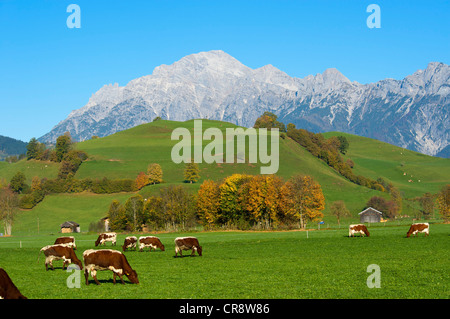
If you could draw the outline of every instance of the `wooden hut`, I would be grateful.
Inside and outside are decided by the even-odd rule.
[[[71,221],[66,221],[66,222],[60,225],[61,231],[61,233],[70,233],[74,232],[79,233],[80,231],[80,226],[78,223]]]
[[[359,213],[361,223],[370,223],[381,222],[382,214],[383,213],[371,207],[368,208]]]

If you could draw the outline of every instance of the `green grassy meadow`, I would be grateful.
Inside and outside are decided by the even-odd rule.
[[[438,192],[444,185],[450,181],[450,159],[434,157],[415,152],[373,139],[345,133],[336,132],[324,133],[325,138],[341,135],[346,137],[350,144],[349,150],[344,158],[348,158],[354,161],[355,165],[354,170],[355,173],[375,179],[379,177],[391,182],[402,191],[407,198],[420,196],[427,192],[434,193]]]
[[[112,271],[97,272],[101,285],[97,286],[90,276],[90,285],[86,287],[82,273],[80,288],[67,288],[66,281],[71,273],[62,270],[62,261],[54,261],[55,271],[45,271],[43,254],[37,263],[40,248],[53,242],[58,235],[46,235],[0,238],[0,262],[22,293],[29,298],[49,299],[56,298],[71,299],[88,298],[99,299],[103,298],[138,299],[142,298],[161,299],[203,298],[222,299],[297,299],[347,298],[404,299],[414,298],[435,299],[446,299],[450,297],[449,250],[450,236],[450,224],[431,224],[429,237],[405,238],[409,226],[370,226],[371,237],[349,238],[347,229],[274,232],[225,232],[165,233],[156,234],[165,246],[165,251],[126,251],[125,255],[133,269],[137,270],[140,285],[133,285],[125,278],[125,285],[112,283]],[[203,256],[174,258],[174,238],[180,235],[195,235],[203,248]],[[75,234],[78,248],[75,252],[80,259],[84,250],[94,248],[95,234]],[[367,271],[367,267],[373,264],[380,266],[381,288],[368,288],[367,279],[372,273]],[[116,249],[120,249],[126,234],[119,234]],[[105,248],[111,248],[109,242]]]

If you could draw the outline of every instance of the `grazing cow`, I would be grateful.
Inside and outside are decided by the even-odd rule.
[[[429,223],[415,223],[411,225],[410,228],[407,233],[407,237],[408,239],[411,235],[415,236],[418,236],[418,233],[425,233],[425,236],[429,236]]]
[[[50,245],[43,247],[40,251],[46,256],[45,263],[46,270],[48,270],[48,265],[50,265],[51,269],[54,270],[53,265],[53,260],[63,260],[63,271],[65,268],[66,264],[75,263],[81,270],[83,266],[81,262],[77,257],[72,247],[66,244],[58,244],[56,245]],[[40,252],[39,255],[40,257]]]
[[[116,245],[117,234],[114,232],[110,232],[112,233],[103,233],[99,235],[95,243],[95,247],[96,247],[100,244],[101,245],[105,245],[107,241],[113,242],[112,243],[112,245]]]
[[[125,238],[124,243],[122,247],[123,251],[127,250],[125,249],[130,249],[134,248],[134,250],[136,250],[137,238],[136,236],[130,236]]]
[[[122,284],[124,284],[123,278],[123,274],[125,274],[131,282],[137,284],[139,283],[138,278],[136,271],[132,269],[127,260],[124,254],[119,251],[115,250],[107,249],[95,250],[91,249],[87,250],[83,253],[83,257],[85,266],[84,270],[86,282],[86,285],[89,285],[88,278],[90,273],[98,286],[100,283],[97,279],[97,270],[111,270],[113,273],[113,281],[116,285],[116,275],[118,275],[121,280]]]
[[[69,246],[73,247],[74,250],[76,250],[75,238],[72,236],[69,236],[65,237],[60,237],[55,240],[54,244],[67,244],[65,245]]]
[[[165,247],[164,246],[161,242],[159,238],[152,236],[144,236],[139,238],[139,251],[142,252],[144,247],[150,247],[150,250],[160,248],[162,250],[160,251],[165,251]]]
[[[192,250],[191,256],[195,256],[195,251],[197,251],[199,256],[202,256],[202,248],[199,244],[197,238],[193,237],[179,237],[175,239],[175,257],[177,257],[178,252],[182,258],[182,250]]]
[[[22,295],[18,288],[16,287],[9,276],[4,269],[0,268],[0,299],[26,299],[28,298],[23,295]]]
[[[355,237],[355,234],[360,234],[360,237],[365,235],[369,238],[370,234],[366,226],[362,224],[355,224],[349,226],[349,237]]]

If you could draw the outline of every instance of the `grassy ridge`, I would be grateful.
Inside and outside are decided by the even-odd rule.
[[[49,179],[57,177],[59,168],[59,164],[54,162],[46,161],[47,162],[32,160],[29,161],[23,160],[12,164],[4,162],[0,162],[0,178],[4,178],[8,183],[14,175],[19,171],[23,172],[25,175],[27,184],[31,185],[32,177],[37,176],[41,179],[45,177]]]
[[[435,193],[439,191],[444,185],[450,181],[450,159],[441,158],[429,156],[402,148],[376,140],[368,138],[345,133],[336,132],[324,133],[324,137],[343,135],[349,140],[350,146],[348,152],[345,157],[353,160],[355,164],[354,170],[355,174],[359,174],[374,179],[381,177],[391,182],[403,192],[409,198],[423,195],[426,192]]]
[[[54,242],[55,236],[44,236],[16,238],[0,238],[0,255],[1,267],[5,268],[24,295],[30,298],[251,298],[259,299],[274,298],[450,298],[448,287],[450,282],[448,258],[444,258],[448,252],[450,225],[431,224],[429,237],[404,238],[409,226],[381,227],[370,227],[371,238],[348,238],[348,229],[334,230],[309,231],[308,238],[306,232],[293,231],[287,232],[210,232],[194,233],[203,247],[203,257],[174,258],[174,238],[181,234],[157,234],[166,247],[166,252],[126,252],[127,259],[139,275],[140,285],[131,285],[127,279],[125,285],[112,283],[112,273],[108,271],[99,272],[98,277],[102,285],[97,287],[90,278],[91,285],[86,286],[82,275],[80,289],[70,289],[65,285],[69,273],[61,270],[62,262],[55,261],[55,271],[45,271],[43,255],[37,262],[39,248]],[[366,268],[372,264],[379,265],[381,273],[381,289],[368,288],[366,282],[369,275]],[[94,248],[95,235],[75,234],[78,248],[76,255],[81,258],[83,250]],[[126,235],[118,235],[118,250]],[[21,249],[17,246],[19,240],[23,240]]]

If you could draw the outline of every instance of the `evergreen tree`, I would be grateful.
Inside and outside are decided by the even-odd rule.
[[[349,143],[346,137],[344,136],[339,136],[337,137],[340,143],[339,150],[342,154],[346,154],[347,151],[349,147]]]
[[[38,158],[39,144],[36,138],[33,137],[29,142],[27,145],[27,153],[26,151],[27,160],[34,159]]]
[[[13,176],[10,182],[10,188],[13,192],[18,193],[19,193],[23,192],[26,188],[27,186],[25,182],[26,180],[24,173],[19,171]]]
[[[70,134],[67,133],[63,135],[58,137],[57,140],[55,149],[56,153],[56,158],[57,162],[61,162],[64,158],[66,154],[70,151],[71,145],[72,143]]]

